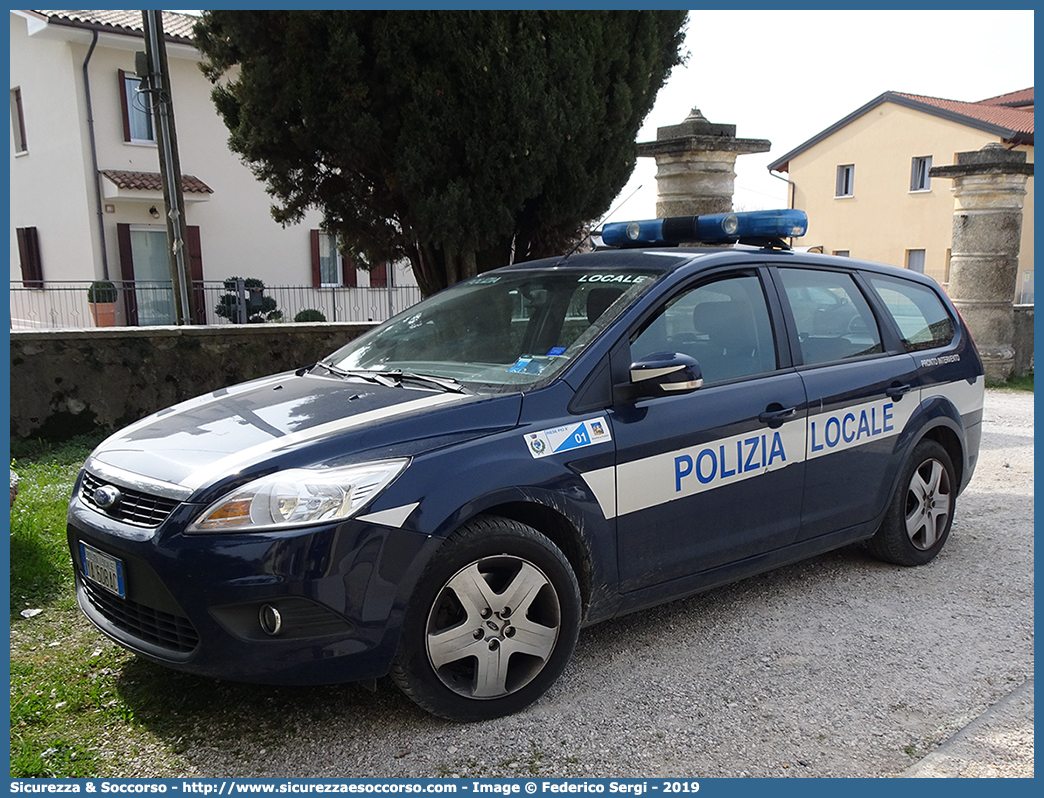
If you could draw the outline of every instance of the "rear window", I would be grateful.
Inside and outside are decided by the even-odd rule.
[[[881,298],[898,326],[905,349],[910,352],[946,346],[952,341],[955,333],[954,322],[939,296],[928,287],[913,282],[875,275],[868,278],[871,285]]]

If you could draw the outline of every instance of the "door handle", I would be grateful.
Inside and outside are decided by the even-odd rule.
[[[894,385],[886,389],[886,395],[893,400],[898,401],[913,388],[910,384],[901,384],[899,385]]]
[[[782,408],[778,403],[774,403],[759,415],[759,421],[766,424],[771,428],[777,428],[783,425],[784,422],[796,415],[797,407]]]

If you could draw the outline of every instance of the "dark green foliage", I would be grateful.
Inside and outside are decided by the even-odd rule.
[[[88,289],[88,302],[93,303],[114,303],[117,299],[117,290],[113,282],[107,281],[96,281],[91,283]]]
[[[327,320],[325,316],[321,311],[314,309],[306,309],[298,312],[294,317],[294,322],[326,322]]]
[[[425,294],[495,266],[558,252],[576,237],[583,223],[602,215],[634,169],[637,132],[672,68],[679,63],[685,11],[467,11],[455,12],[237,11],[206,11],[196,29],[198,45],[208,60],[203,71],[217,83],[213,98],[231,133],[229,144],[265,183],[274,199],[273,216],[282,223],[295,223],[313,206],[323,211],[325,228],[374,263],[409,258]]]
[[[225,293],[220,296],[215,311],[218,315],[235,323],[261,323],[267,321],[280,321],[283,313],[277,309],[277,303],[275,298],[264,296],[264,282],[257,278],[247,278],[243,280],[244,293],[242,306],[240,302],[238,286],[239,277],[229,277],[224,282]]]

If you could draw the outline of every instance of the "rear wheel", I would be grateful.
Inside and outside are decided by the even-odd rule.
[[[952,524],[957,485],[954,466],[946,449],[933,440],[923,440],[917,444],[903,472],[897,489],[883,523],[870,542],[871,549],[880,559],[907,566],[926,564],[935,557],[944,545]]]
[[[573,652],[580,624],[580,598],[577,580],[565,556],[549,539],[527,525],[501,518],[476,518],[451,535],[429,565],[405,615],[400,645],[392,670],[393,679],[410,698],[432,713],[454,720],[479,720],[511,714],[534,702],[557,679]]]

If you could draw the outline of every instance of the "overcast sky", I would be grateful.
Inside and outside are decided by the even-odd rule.
[[[938,9],[923,11],[885,10],[857,11],[754,11],[690,11],[685,48],[689,53],[687,64],[674,70],[640,132],[638,141],[655,141],[657,127],[680,123],[694,106],[711,122],[736,125],[739,138],[768,139],[772,145],[769,153],[744,155],[738,157],[735,204],[738,210],[785,207],[787,184],[767,173],[768,164],[887,90],[972,102],[1029,87],[1034,83],[1034,12],[1027,10],[986,11]],[[610,220],[651,218],[655,215],[655,164],[652,158],[640,158],[630,181],[610,208]]]
[[[1034,86],[1033,11],[895,10],[866,11],[690,11],[685,48],[691,53],[686,65],[673,70],[637,140],[654,141],[657,127],[679,123],[697,106],[711,123],[736,124],[739,138],[769,139],[771,152],[738,157],[735,204],[738,210],[785,207],[787,184],[769,175],[766,165],[884,92],[895,91],[966,101],[975,101]],[[613,206],[611,220],[650,218],[655,215],[655,164],[652,158],[640,158],[633,177]]]

